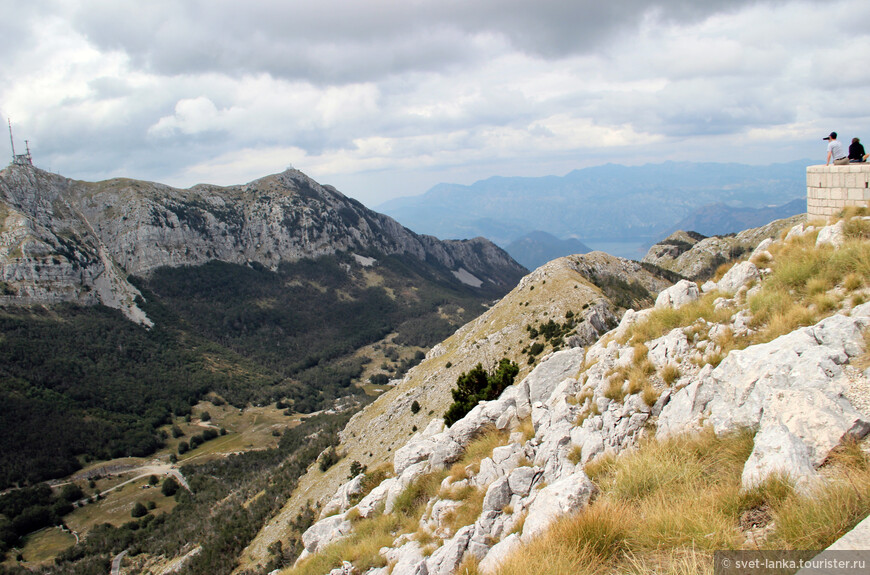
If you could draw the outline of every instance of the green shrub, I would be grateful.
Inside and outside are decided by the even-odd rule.
[[[134,506],[131,511],[131,516],[134,518],[138,518],[143,517],[148,514],[148,510],[141,502],[137,502]]]
[[[504,357],[499,363],[494,373],[489,374],[480,363],[467,373],[462,373],[457,380],[456,388],[451,391],[454,401],[448,409],[444,416],[445,423],[449,426],[463,417],[481,401],[495,399],[508,387],[513,384],[515,378],[519,371],[518,364]]]
[[[164,496],[169,497],[173,496],[179,490],[180,486],[175,478],[170,476],[165,479],[161,487],[161,492]]]

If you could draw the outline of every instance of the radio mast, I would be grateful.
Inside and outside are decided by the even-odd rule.
[[[29,148],[29,141],[25,140],[26,148],[26,153],[19,155],[15,154],[13,133],[12,130],[11,119],[7,118],[8,122],[10,139],[12,150],[13,160],[13,164],[18,165],[28,165],[32,166],[32,157]]]

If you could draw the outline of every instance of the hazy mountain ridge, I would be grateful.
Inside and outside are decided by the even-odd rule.
[[[558,237],[626,239],[641,238],[657,239],[675,229],[675,225],[697,208],[719,202],[735,207],[758,207],[781,204],[794,198],[796,189],[804,188],[807,160],[767,166],[732,164],[670,162],[631,167],[610,164],[571,172],[563,177],[551,176],[536,178],[512,177],[494,177],[469,185],[439,184],[420,196],[399,198],[381,204],[378,208],[416,231],[454,238],[471,237],[485,231],[490,239],[502,246],[533,230],[544,230]]]

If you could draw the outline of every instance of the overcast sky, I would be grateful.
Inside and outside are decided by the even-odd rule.
[[[573,169],[610,162],[632,165],[665,161],[735,161],[761,165],[809,157],[824,162],[824,135],[835,129],[843,138],[870,137],[870,4],[867,0],[813,1],[595,0],[247,0],[0,0],[0,114],[12,119],[18,149],[29,139],[37,166],[88,181],[123,175],[186,187],[198,182],[238,184],[293,166],[372,206],[392,197],[419,194],[438,182],[468,183],[494,175],[562,175]]]

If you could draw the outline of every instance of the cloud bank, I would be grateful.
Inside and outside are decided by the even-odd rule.
[[[13,118],[18,139],[29,138],[38,165],[76,178],[95,179],[123,175],[187,186],[202,181],[223,184],[243,182],[292,165],[371,205],[395,196],[419,193],[441,180],[465,183],[491,175],[544,175],[607,162],[634,164],[672,160],[736,161],[762,164],[804,157],[825,157],[820,136],[834,129],[849,137],[870,134],[870,68],[862,64],[870,50],[870,7],[864,1],[642,1],[590,2],[495,0],[436,1],[328,0],[311,3],[258,0],[244,3],[226,1],[38,0],[23,4],[0,0],[7,18],[0,23],[0,112]]]

